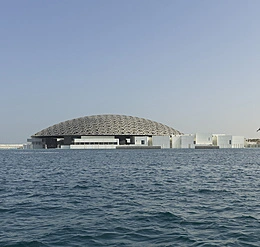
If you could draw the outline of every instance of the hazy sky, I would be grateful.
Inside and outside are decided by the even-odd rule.
[[[0,8],[0,143],[22,143],[33,134],[42,129],[57,123],[77,117],[100,114],[121,114],[146,118],[163,123],[185,133],[207,132],[240,135],[260,138],[260,133],[255,131],[260,127],[259,101],[260,97],[260,0],[254,0],[80,0],[1,0]]]

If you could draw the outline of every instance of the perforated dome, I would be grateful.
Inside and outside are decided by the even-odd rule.
[[[109,136],[124,135],[147,136],[156,135],[161,136],[165,135],[180,134],[180,132],[172,128],[160,123],[153,121],[147,119],[129,116],[119,115],[96,115],[92,116],[87,116],[74,119],[62,122],[49,127],[40,131],[33,135],[35,137],[45,137],[80,136]]]

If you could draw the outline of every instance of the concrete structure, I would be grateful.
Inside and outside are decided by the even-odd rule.
[[[174,148],[181,148],[181,140],[182,136],[180,135],[175,135],[171,137],[171,141],[172,143],[171,147]]]
[[[147,136],[133,136],[135,137],[131,137],[130,140],[132,140],[130,144],[137,145],[139,146],[140,145],[148,146],[149,137]]]
[[[206,146],[208,145],[212,145],[212,134],[210,133],[196,133],[195,138],[195,143],[193,144]]]
[[[213,145],[215,146],[219,146],[219,148],[232,148],[232,136],[230,135],[225,135],[221,134],[223,135],[214,135],[213,138]]]
[[[232,145],[232,148],[244,148],[245,144],[245,138],[242,136],[232,136],[232,143],[231,141]]]
[[[0,144],[0,149],[23,149],[24,148],[24,144]]]
[[[221,134],[214,134],[213,137],[213,145],[217,145],[221,148],[244,148],[245,146],[245,138],[242,136],[236,136]]]
[[[115,149],[118,144],[119,146],[119,141],[118,137],[117,139],[113,137],[109,136],[81,136],[81,138],[75,138],[74,140],[74,144],[69,145],[70,149]],[[67,147],[63,145],[61,148],[65,148]]]
[[[180,135],[180,132],[163,124],[157,122],[142,118],[120,115],[97,115],[95,116],[88,116],[70,120],[59,123],[42,130],[33,135],[28,141],[31,143],[33,148],[69,148],[73,149],[114,148],[118,146],[136,146],[149,147],[154,146],[153,141],[163,148],[170,148],[170,136],[175,135]],[[154,140],[152,136],[158,136],[154,138]]]
[[[199,133],[195,133],[197,134],[183,135],[178,135],[172,136],[172,148],[198,148],[196,149],[203,148],[244,148],[245,146],[245,141],[243,136],[236,136],[221,134]]]
[[[171,146],[170,136],[152,136],[152,146],[161,146],[161,148],[170,148]]]
[[[172,136],[172,148],[195,148],[195,135],[191,134],[189,135],[185,134],[187,135],[178,135]]]

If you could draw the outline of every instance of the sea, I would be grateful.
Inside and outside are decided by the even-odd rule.
[[[0,150],[0,247],[48,247],[57,246],[61,247],[86,246],[182,246],[200,247],[227,246],[260,246],[260,149],[229,149],[207,150],[183,149],[138,150]]]

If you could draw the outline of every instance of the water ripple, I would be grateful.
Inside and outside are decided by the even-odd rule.
[[[99,150],[73,151],[69,150],[39,151],[0,151],[0,164],[1,168],[0,181],[0,246],[63,246],[193,246],[260,246],[260,173],[259,150],[243,150]]]

